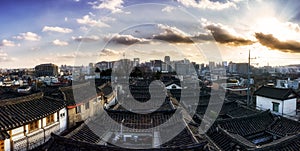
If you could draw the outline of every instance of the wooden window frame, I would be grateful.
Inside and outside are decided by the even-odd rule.
[[[52,115],[48,115],[46,118],[46,125],[50,125],[55,122],[54,115],[55,114],[50,114]]]
[[[35,121],[34,121],[28,124],[29,133],[35,131],[39,129],[39,120]]]
[[[0,151],[5,151],[5,140],[0,140]]]

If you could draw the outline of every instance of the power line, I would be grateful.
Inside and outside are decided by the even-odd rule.
[[[298,58],[287,58],[273,57],[259,57],[258,59],[262,58],[273,59],[300,59],[300,57]]]

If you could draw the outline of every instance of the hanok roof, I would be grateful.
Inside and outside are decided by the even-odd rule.
[[[100,89],[101,91],[101,93],[102,91],[104,95],[107,96],[111,94],[112,94],[113,90],[111,85],[110,84],[106,84]]]
[[[47,116],[56,112],[65,107],[65,105],[64,101],[56,100],[52,98],[43,96],[43,93],[36,93],[31,95],[20,97],[0,101],[0,131],[2,131],[12,129],[23,125],[31,122],[35,120],[43,118]]]
[[[0,131],[0,140],[4,140],[10,138],[9,134],[5,131]]]
[[[285,100],[295,98],[297,97],[297,95],[295,91],[291,89],[283,88],[276,88],[264,86],[261,87],[253,93],[255,94],[253,95],[261,96],[274,99],[281,100]]]
[[[79,84],[67,87],[60,88],[60,91],[63,93],[64,97],[65,102],[66,100],[67,106],[77,105],[75,104],[77,103],[83,103],[88,101],[96,97],[97,95],[97,87],[92,87],[91,83],[90,82],[86,82],[86,83]],[[76,94],[76,96],[73,95]]]
[[[124,126],[123,129],[124,133],[154,133],[149,129],[160,125],[170,118],[174,114],[171,112],[162,113],[140,114],[136,114],[128,112],[112,111],[107,111],[108,116],[103,114],[93,120],[87,121],[80,126],[69,134],[63,137],[52,135],[52,143],[46,147],[49,150],[57,150],[57,148],[62,148],[63,151],[67,147],[72,149],[70,150],[84,148],[90,150],[121,150],[123,149],[103,140],[98,136],[107,136],[108,133],[113,132],[119,132],[120,128],[120,124],[114,124],[110,123],[102,124],[104,120],[105,121],[110,121],[106,118],[112,118],[115,122],[119,123],[123,122]],[[167,142],[163,144],[158,148],[145,150],[168,150],[179,149],[203,150],[204,145],[208,142],[202,138],[197,138],[193,135],[196,134],[189,128],[192,126],[186,124],[184,119],[180,116],[175,119],[173,125],[177,126],[181,125],[186,127],[176,136]],[[160,134],[161,137],[165,136],[169,133],[172,133],[173,128],[171,129],[167,127],[161,127]],[[130,130],[130,128],[134,128],[134,130]]]
[[[246,117],[242,117],[224,120],[220,120],[215,123],[214,124],[207,133],[209,137],[217,147],[221,150],[228,151],[240,149],[238,150],[283,150],[287,149],[293,151],[300,150],[300,145],[296,145],[295,143],[299,143],[299,137],[300,123],[280,116],[275,116],[271,114],[269,110]]]
[[[136,151],[139,149],[134,149],[126,148],[126,149],[118,147],[119,146],[105,145],[101,145],[85,142],[75,140],[60,136],[53,134],[51,134],[50,145],[46,147],[48,151],[57,151],[76,150],[92,150],[111,151],[116,151],[125,150],[132,151]],[[148,151],[155,151],[160,150],[164,151],[181,150],[203,150],[203,148],[206,143],[207,142],[202,142],[197,144],[186,146],[171,147],[153,148],[145,149],[141,149],[139,150]]]

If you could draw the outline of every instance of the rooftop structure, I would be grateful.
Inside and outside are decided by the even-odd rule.
[[[293,89],[289,88],[276,88],[264,86],[263,86],[259,88],[259,89],[255,91],[254,95],[256,95],[256,103],[257,109],[265,110],[270,109],[274,114],[278,114],[292,116],[296,116],[297,110],[297,99],[298,95]]]
[[[48,64],[41,64],[36,66],[35,69],[35,74],[37,77],[42,76],[57,76],[58,74],[58,66],[54,64],[50,63]]]
[[[212,142],[221,150],[227,151],[236,150],[288,150],[295,151],[300,149],[299,142],[299,137],[300,123],[280,116],[275,116],[269,111],[259,113],[242,117],[238,117],[230,119],[220,120],[214,123],[214,124],[207,133]]]
[[[64,101],[54,99],[49,97],[43,96],[43,93],[37,93],[29,95],[2,100],[0,103],[0,141],[4,143],[3,150],[25,150],[32,149],[40,145],[46,141],[50,138],[50,133],[54,133],[58,134],[66,129],[66,114],[65,105]]]

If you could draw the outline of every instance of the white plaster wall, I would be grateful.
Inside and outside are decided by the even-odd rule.
[[[29,132],[29,125],[27,125],[29,124],[25,125],[26,134],[30,133]]]
[[[41,126],[41,120],[42,119],[38,120],[38,128],[41,128],[42,124]]]
[[[280,100],[273,99],[260,96],[257,96],[257,109],[264,110],[271,109],[269,110],[273,112],[273,102],[279,103],[279,109],[278,113],[281,114],[282,112],[282,101]]]
[[[16,128],[12,130],[12,135],[18,134],[19,133],[23,133],[24,131],[24,127],[22,126],[17,128]]]
[[[54,113],[54,122],[57,122],[58,118],[57,115],[58,117],[57,113],[58,112]]]
[[[68,117],[67,113],[67,109],[65,108],[61,109],[59,112],[59,116],[60,128],[60,132],[64,131],[65,129],[66,131],[67,125],[67,115]],[[64,116],[60,116],[60,115],[64,113]]]
[[[296,111],[297,105],[296,98],[292,99],[286,100],[285,99],[283,109],[283,113],[287,115],[294,116],[296,115]]]
[[[282,114],[294,116],[296,115],[296,106],[297,108],[296,98],[282,101],[280,100],[273,99],[260,96],[257,96],[257,109],[261,109],[264,110],[271,109],[269,110],[273,111],[273,102],[279,103],[279,110],[278,114]]]
[[[5,145],[4,148],[5,151],[10,151],[11,150],[10,147],[10,139],[5,139],[4,144]]]
[[[46,117],[42,119],[43,123],[42,121],[42,127],[45,127],[46,125]]]

